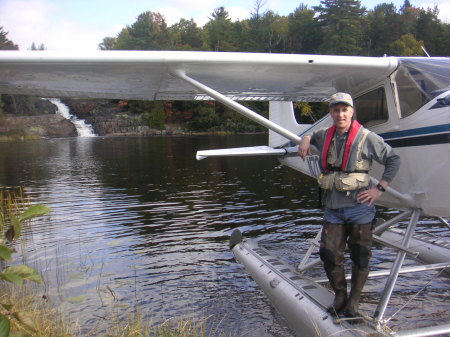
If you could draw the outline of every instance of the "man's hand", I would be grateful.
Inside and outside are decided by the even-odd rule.
[[[312,154],[310,146],[310,141],[311,137],[309,136],[303,136],[299,145],[298,152],[299,156],[304,160],[307,158],[305,157]]]
[[[364,203],[368,202],[369,204],[367,205],[371,206],[374,204],[377,199],[381,196],[383,192],[378,189],[374,184],[370,189],[366,190],[363,191],[358,194],[357,198],[359,202]],[[386,181],[383,180],[379,183],[385,188],[387,188],[388,184]]]

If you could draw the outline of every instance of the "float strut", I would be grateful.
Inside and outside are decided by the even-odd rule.
[[[390,275],[386,283],[382,296],[374,314],[374,321],[378,322],[382,320],[393,291],[396,282],[402,265],[404,261],[406,255],[406,251],[399,251],[392,267]],[[402,242],[402,246],[408,248],[413,234],[414,232],[421,213],[421,209],[414,209],[411,216],[410,221],[403,238]]]

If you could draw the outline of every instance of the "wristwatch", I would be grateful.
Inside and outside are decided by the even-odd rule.
[[[379,182],[376,186],[379,191],[384,192],[386,191],[384,187],[383,187]]]

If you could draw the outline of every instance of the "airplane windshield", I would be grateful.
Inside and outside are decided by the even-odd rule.
[[[450,59],[401,59],[399,68],[395,76],[398,92],[402,117],[407,117],[416,111],[422,106],[444,91],[450,89]]]

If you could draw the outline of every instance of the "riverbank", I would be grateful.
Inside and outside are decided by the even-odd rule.
[[[109,321],[106,329],[101,328],[101,324],[94,324],[90,331],[82,332],[84,328],[71,319],[67,314],[56,308],[48,296],[42,296],[39,289],[33,289],[30,283],[19,286],[0,281],[0,303],[4,304],[0,307],[0,315],[5,314],[10,320],[11,336],[28,336],[32,337],[49,336],[69,337],[84,336],[102,336],[107,337],[111,336],[126,337],[142,336],[169,337],[183,336],[188,337],[206,337],[206,328],[207,318],[194,320],[188,317],[170,318],[160,324],[152,324],[152,320],[143,319],[142,310],[138,308],[124,318],[119,309],[111,310],[106,317],[98,316],[98,321]],[[217,336],[227,336],[217,329]],[[4,327],[0,322],[0,331]]]
[[[44,114],[46,115],[30,116],[21,116],[5,115],[3,122],[0,126],[0,141],[7,141],[44,138],[58,138],[73,137],[77,136],[77,132],[73,123],[58,114]]]
[[[217,134],[258,133],[264,131],[235,113],[228,112],[222,107],[204,103],[190,104],[179,106],[172,102],[168,102],[157,104],[153,102],[145,103],[133,101],[116,101],[96,99],[61,99],[65,111],[62,116],[58,111],[57,105],[51,103],[48,99],[8,96],[3,95],[3,107],[0,111],[0,141],[47,138],[60,138],[73,137],[84,134],[73,125],[73,118],[68,119],[66,108],[71,116],[91,126],[96,136],[164,136],[202,134]]]
[[[21,140],[78,137],[76,128],[74,124],[57,113],[56,115],[20,116],[9,115],[5,116],[4,121],[0,127],[0,142]],[[179,126],[174,124],[166,124],[165,129],[161,130],[153,129],[143,123],[136,117],[125,114],[118,114],[113,116],[109,115],[89,117],[84,120],[93,127],[94,132],[98,136],[119,137],[124,136],[128,137],[163,136],[204,135],[209,134],[222,135],[235,134],[232,132],[219,131],[215,132],[193,132],[183,129]]]
[[[78,137],[77,131],[73,123],[60,115],[54,115],[22,116],[5,115],[4,121],[0,127],[0,141],[8,141],[50,138],[61,138]],[[233,134],[230,132],[217,132],[211,133],[191,132],[183,129],[176,125],[166,124],[166,128],[162,130],[153,129],[140,122],[138,118],[125,114],[119,114],[114,116],[97,116],[84,119],[88,124],[92,125],[96,135],[101,136],[115,137],[124,136],[169,136],[211,134]]]

